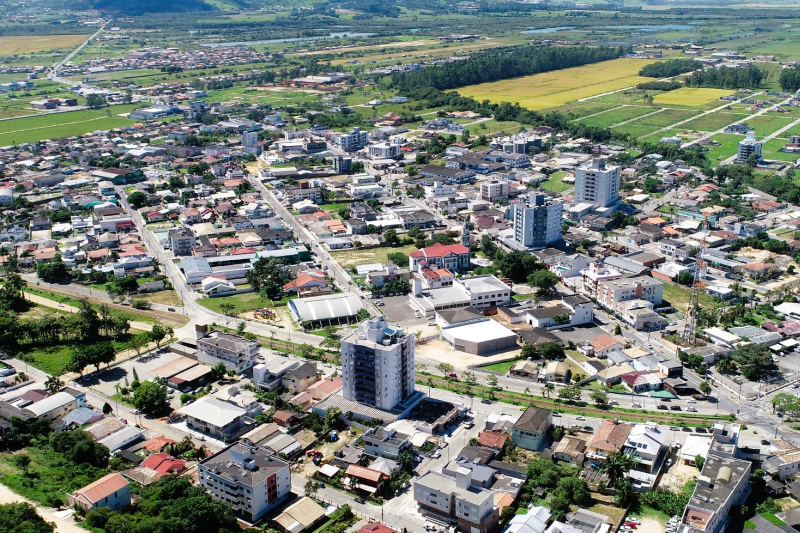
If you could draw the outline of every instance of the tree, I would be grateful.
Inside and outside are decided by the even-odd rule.
[[[581,392],[579,388],[571,386],[565,386],[558,391],[558,397],[565,400],[569,401],[573,401],[580,398]]]
[[[738,364],[743,376],[749,380],[756,381],[771,373],[774,369],[774,363],[767,346],[752,343],[740,346],[735,349],[732,354],[732,359]]]
[[[725,374],[730,374],[736,371],[737,366],[731,358],[725,357],[717,361],[715,366],[718,372]]]
[[[493,374],[490,374],[486,379],[487,385],[493,388],[497,387],[498,382],[498,378]]]
[[[317,493],[318,483],[315,479],[308,479],[304,486],[304,492],[306,497],[315,498]]]
[[[712,388],[708,382],[707,381],[703,381],[699,386],[699,390],[705,395],[707,396],[712,392]]]
[[[598,407],[604,407],[608,405],[608,395],[605,391],[601,390],[595,390],[590,393],[590,397]]]
[[[545,397],[549,398],[551,393],[555,390],[555,385],[549,382],[544,385],[543,392],[545,396]]]
[[[535,271],[542,270],[546,267],[543,264],[539,263],[536,257],[528,253],[520,251],[515,251],[502,255],[498,254],[495,258],[495,265],[505,277],[509,278],[516,283],[520,283],[527,280],[528,276]]]
[[[704,464],[705,458],[705,457],[699,454],[695,456],[695,463],[697,467],[701,472]]]
[[[136,209],[138,209],[147,205],[147,197],[142,191],[136,191],[127,196],[127,201],[130,205]]]
[[[70,275],[65,263],[63,261],[61,254],[57,253],[51,261],[44,263],[39,263],[36,267],[37,276],[45,282],[58,282],[68,279]]]
[[[632,480],[629,478],[624,478],[617,483],[614,495],[614,501],[616,505],[621,506],[625,506],[631,497],[633,493],[632,488]]]
[[[0,505],[0,532],[5,533],[53,533],[55,530],[55,524],[44,520],[38,513],[35,507],[29,503],[26,502],[22,503],[11,503]]]
[[[246,275],[248,281],[253,287],[258,292],[263,296],[269,298],[282,292],[284,285],[289,282],[292,276],[291,271],[286,268],[277,258],[271,258],[261,257],[253,264],[253,268],[249,270]]]
[[[81,377],[85,368],[91,364],[91,361],[85,351],[79,347],[75,347],[70,354],[70,356],[65,366],[65,369],[70,372],[74,372],[79,373]]]
[[[325,426],[330,429],[336,429],[342,425],[342,410],[336,407],[331,407],[326,411],[325,422]]]
[[[298,350],[299,350],[301,355],[305,358],[309,358],[312,354],[314,350],[313,346],[307,343],[306,343],[299,345]]]
[[[548,270],[540,270],[530,274],[527,278],[528,284],[537,291],[537,294],[544,295],[551,293],[558,283],[558,277],[552,272]]]
[[[134,350],[137,354],[137,356],[141,356],[142,350],[149,344],[150,340],[149,333],[145,332],[132,336],[126,345],[128,349]]]
[[[440,363],[436,365],[436,369],[444,375],[446,379],[450,379],[449,373],[450,374],[453,372],[454,368],[452,364],[446,363]]]
[[[362,308],[357,311],[356,316],[356,317],[359,322],[370,318],[371,316],[369,312],[365,309]]]
[[[111,405],[107,402],[105,402],[102,408],[102,411],[104,415],[108,415],[112,413],[113,409]]]
[[[151,341],[156,343],[157,349],[160,349],[160,343],[168,336],[172,336],[174,332],[172,328],[168,326],[164,326],[159,323],[155,323],[149,333],[149,337]]]
[[[566,432],[566,430],[561,426],[554,426],[553,429],[552,434],[554,442],[555,441],[560,441],[564,436]]]
[[[558,483],[557,489],[553,492],[556,496],[563,497],[569,500],[571,504],[581,505],[589,500],[590,492],[587,482],[583,478],[569,476],[571,477],[563,477]]]
[[[26,454],[18,454],[14,455],[12,460],[15,465],[16,466],[24,471],[25,475],[28,475],[30,465],[32,461],[30,455]]]
[[[134,391],[133,403],[136,408],[148,414],[156,414],[165,410],[168,404],[168,399],[166,387],[162,384],[154,381],[146,381]]]
[[[537,347],[533,344],[528,342],[524,342],[520,353],[521,357],[527,359],[529,358],[535,360],[542,358]]]
[[[614,331],[614,335],[621,335],[621,328],[619,323],[618,322],[615,326]]]
[[[563,348],[558,343],[550,341],[542,344],[539,347],[539,351],[544,359],[549,360],[561,359],[565,357],[565,353]]]
[[[99,108],[104,107],[108,105],[107,100],[105,96],[101,94],[89,94],[86,98],[86,105],[91,109],[95,109]]]
[[[45,387],[48,392],[53,395],[60,391],[64,384],[60,379],[58,375],[51,375],[45,382]]]
[[[396,246],[400,244],[400,241],[395,230],[393,229],[388,229],[384,234],[384,240],[387,245],[392,246]]]
[[[627,473],[635,467],[634,460],[627,454],[620,452],[616,452],[608,457],[605,463],[602,464],[601,471],[605,472],[609,479],[609,485],[613,486],[617,486],[617,482],[623,479]]]
[[[791,415],[795,415],[800,413],[800,398],[791,394],[783,393],[779,393],[773,397],[771,402],[773,406],[773,411],[776,412]]]
[[[236,308],[233,304],[226,302],[220,304],[220,311],[226,316],[233,316],[235,313]]]

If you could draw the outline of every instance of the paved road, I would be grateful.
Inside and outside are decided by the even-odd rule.
[[[93,40],[103,32],[112,19],[110,19],[105,23],[95,33],[62,60],[54,65],[52,69],[48,74],[48,79],[57,82],[72,85],[84,85],[84,82],[69,80],[65,78],[61,78],[58,73],[59,69],[68,62]]]

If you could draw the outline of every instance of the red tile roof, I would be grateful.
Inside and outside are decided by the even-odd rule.
[[[498,449],[502,449],[506,442],[511,436],[506,433],[487,430],[481,433],[478,439],[479,445]]]
[[[163,448],[169,444],[173,444],[177,441],[161,436],[149,440],[144,444],[143,448],[150,452],[160,452]]]
[[[440,243],[437,243],[429,247],[418,250],[412,253],[411,257],[419,258],[434,257],[444,257],[451,254],[460,255],[469,254],[469,249],[461,244],[448,245],[444,245]]]
[[[396,533],[394,530],[382,524],[378,523],[371,523],[366,525],[359,530],[359,533]]]
[[[369,481],[375,483],[379,482],[383,478],[388,478],[388,476],[382,472],[361,466],[352,464],[346,469],[346,475]]]
[[[178,473],[185,469],[185,461],[173,457],[165,453],[158,453],[148,456],[141,464],[141,466],[147,468],[157,471],[161,474]]]
[[[94,504],[129,485],[128,481],[121,475],[117,473],[113,473],[107,475],[92,483],[74,492],[74,496],[79,497],[91,504]]]

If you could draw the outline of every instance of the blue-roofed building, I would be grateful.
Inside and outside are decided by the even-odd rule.
[[[190,256],[181,259],[180,268],[183,272],[188,284],[198,284],[204,279],[212,274],[212,270],[207,258],[201,257]]]
[[[85,425],[96,422],[104,418],[104,415],[87,407],[79,407],[68,413],[57,422],[60,423],[59,427],[65,429],[73,429],[82,427]]]

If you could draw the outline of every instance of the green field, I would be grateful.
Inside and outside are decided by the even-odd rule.
[[[134,124],[136,121],[118,115],[128,113],[141,105],[128,104],[115,106],[101,109],[75,111],[0,121],[0,146],[12,145],[62,137],[80,135],[97,130],[106,130]]]
[[[565,183],[561,181],[569,174],[565,171],[560,171],[551,175],[547,181],[541,183],[541,188],[549,191],[561,193],[575,186],[573,184]]]
[[[747,120],[748,125],[753,127],[757,138],[766,136],[780,129],[789,125],[792,121],[792,119],[776,114],[767,114]],[[788,130],[785,134],[788,139]]]
[[[654,133],[661,129],[690,118],[696,114],[696,111],[680,109],[665,109],[664,111],[635,120],[625,125],[614,128],[637,137],[644,137]]]
[[[664,92],[654,97],[654,103],[668,105],[675,105],[698,106],[714,101],[719,101],[720,106],[725,103],[719,100],[720,97],[732,94],[736,91],[721,89],[695,88],[684,87],[676,90]]]
[[[741,135],[731,134],[715,134],[709,138],[722,144],[719,146],[710,146],[707,155],[709,159],[713,163],[717,163],[734,155],[737,154],[738,142],[745,138]]]
[[[627,106],[617,109],[613,109],[596,115],[582,119],[578,122],[591,126],[599,127],[603,128],[612,126],[628,120],[634,119],[655,111],[656,109],[644,106]]]
[[[387,255],[393,253],[402,253],[408,255],[418,249],[413,244],[408,246],[390,247],[384,247],[356,250],[337,251],[331,252],[331,256],[346,270],[358,265],[377,263],[385,264],[389,261]],[[408,265],[396,265],[403,268],[408,268]]]
[[[723,127],[748,119],[743,115],[720,111],[699,117],[682,125],[681,128],[688,130],[708,132],[716,131],[725,128]]]
[[[518,360],[513,360],[511,361],[502,362],[480,367],[483,370],[494,371],[504,375],[508,373],[510,369]]]
[[[253,292],[213,298],[203,298],[196,300],[199,304],[215,312],[224,314],[221,308],[223,304],[230,304],[234,306],[232,313],[235,314],[251,312],[257,309],[267,307],[271,308],[280,303],[284,303],[289,300],[286,298],[280,300],[274,301],[261,297],[258,292]]]
[[[469,86],[458,90],[460,94],[474,98],[480,101],[487,99],[496,103],[505,101],[515,103],[519,102],[520,106],[530,109],[539,110],[561,105],[573,101],[627,88],[653,79],[638,76],[639,70],[651,61],[624,58],[528,76]]]
[[[783,147],[788,142],[787,139],[776,138],[764,143],[762,150],[762,156],[766,159],[794,162],[800,159],[800,153],[779,152],[778,149]]]

